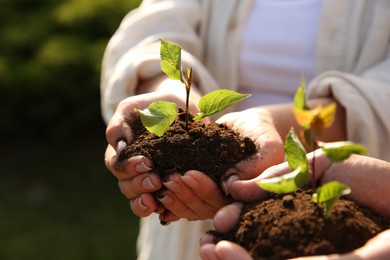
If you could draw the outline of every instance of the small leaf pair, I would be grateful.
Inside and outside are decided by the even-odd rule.
[[[192,68],[187,68],[185,73],[182,72],[181,63],[181,47],[178,45],[160,38],[160,47],[161,69],[171,80],[180,80],[184,85],[186,89],[186,102],[185,109],[186,129],[188,130],[189,113],[188,109],[189,105],[189,98],[192,81]],[[155,134],[160,137],[164,135],[164,134],[179,115],[176,103],[165,101],[156,101],[158,102],[153,102],[145,109],[141,110],[137,108],[134,109],[135,112],[139,113],[142,123],[148,131]],[[233,105],[250,96],[250,94],[241,94],[231,90],[222,89],[211,92],[202,97],[198,104],[200,112],[193,118],[194,121],[198,121],[206,117],[211,116]]]
[[[178,116],[178,111],[176,103],[165,101],[156,101],[158,102],[153,102],[144,110],[135,109],[135,111],[139,113],[141,118],[141,122],[148,131],[157,135],[161,138]],[[202,97],[198,104],[200,111],[193,119],[194,121],[198,121],[203,118],[213,115],[225,109],[250,96],[249,94],[242,94],[229,90],[217,90],[212,92],[211,92]]]

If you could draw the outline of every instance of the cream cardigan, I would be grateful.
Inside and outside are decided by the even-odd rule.
[[[120,101],[136,93],[137,83],[140,79],[150,78],[160,73],[159,42],[160,37],[180,44],[183,48],[182,61],[194,68],[198,86],[205,92],[220,88],[237,89],[237,57],[240,44],[240,31],[252,4],[252,0],[144,0],[140,7],[127,15],[109,42],[103,58],[101,84],[101,102],[103,117],[108,122]],[[309,98],[333,96],[347,109],[347,135],[349,140],[360,142],[368,147],[369,155],[390,161],[390,0],[328,0],[323,2],[317,44],[316,77],[309,83],[308,92]],[[162,228],[154,217],[142,219],[141,231],[139,240],[143,244],[139,259],[198,259],[198,241],[201,234],[211,227],[210,222],[187,222],[183,220]]]

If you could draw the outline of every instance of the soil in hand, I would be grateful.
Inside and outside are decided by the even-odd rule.
[[[272,198],[264,201],[245,205],[242,212],[240,221],[230,233],[222,235],[213,232],[217,238],[216,242],[223,239],[232,241],[241,245],[249,251],[255,259],[283,259],[303,256],[318,255],[349,252],[362,246],[371,238],[386,229],[390,228],[390,220],[375,215],[363,208],[358,207],[354,202],[344,199],[338,200],[332,209],[332,215],[328,218],[322,217],[322,210],[312,201],[311,192],[306,190],[286,195],[280,195],[272,194]]]
[[[248,158],[257,152],[255,145],[250,138],[243,137],[224,125],[213,123],[206,125],[200,122],[192,124],[187,132],[183,116],[181,116],[172,125],[164,135],[160,137],[148,132],[139,121],[132,125],[135,136],[135,141],[124,149],[120,155],[120,161],[132,156],[141,155],[148,157],[153,161],[154,165],[153,171],[161,176],[163,180],[172,173],[184,174],[187,170],[198,170],[210,176],[216,183],[220,184],[222,175],[230,168],[240,161]]]

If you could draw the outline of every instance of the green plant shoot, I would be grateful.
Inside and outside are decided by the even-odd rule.
[[[183,73],[181,66],[181,48],[180,46],[160,38],[160,47],[161,69],[171,80],[180,80],[184,85],[186,89],[186,101],[185,114],[186,128],[188,131],[189,114],[188,110],[189,104],[189,98],[192,82],[192,68],[188,68]],[[179,114],[176,103],[165,101],[157,101],[150,104],[147,108],[142,110],[135,108],[134,111],[140,114],[141,121],[147,130],[161,137],[167,131],[169,127],[175,120]],[[199,101],[198,105],[200,112],[192,119],[196,122],[206,117],[211,116],[233,105],[250,96],[250,94],[241,94],[231,90],[222,89],[213,91],[203,96]]]
[[[231,90],[216,90],[211,92],[207,94],[202,97],[198,104],[200,111],[194,118],[195,122],[199,120],[206,117],[211,116],[233,105],[250,96],[250,94],[241,94]]]
[[[363,145],[348,141],[340,141],[338,142],[333,142],[329,143],[319,142],[319,145],[329,160],[336,162],[342,161],[350,157],[351,154],[363,154],[367,153],[367,148]]]
[[[325,217],[329,217],[331,212],[331,209],[334,204],[342,195],[346,195],[350,193],[351,189],[347,186],[343,184],[336,181],[331,181],[318,188],[312,197],[313,201],[318,204],[322,209],[323,207],[323,212]]]
[[[315,188],[315,152],[316,147],[320,147],[329,160],[333,162],[338,162],[347,159],[352,153],[363,154],[366,152],[366,148],[362,145],[354,143],[349,141],[326,143],[317,140],[317,137],[321,135],[323,129],[329,127],[333,123],[337,105],[333,103],[323,108],[320,106],[314,109],[310,109],[307,105],[305,93],[305,82],[303,76],[301,82],[294,99],[294,114],[298,123],[303,129],[302,138],[311,150],[313,150],[312,168],[311,172],[309,167],[305,149],[292,128],[286,138],[285,147],[286,159],[293,172],[278,177],[262,180],[257,183],[259,187],[270,192],[281,193],[287,193],[292,192],[304,186],[308,180],[309,174],[312,177],[313,189],[317,191],[313,194],[313,201],[323,208],[325,218],[330,215],[331,208],[336,201],[343,195],[350,193],[350,189],[345,185],[335,181],[330,182],[316,189]]]
[[[289,173],[282,175],[282,176],[265,179],[260,181],[256,182],[257,185],[264,190],[280,194],[284,194],[293,192],[299,189],[305,183],[302,180],[301,175],[302,177],[302,172],[300,167],[298,167],[298,168]]]
[[[175,80],[179,80],[183,83],[185,83],[182,75],[181,62],[181,47],[177,45],[167,41],[163,39],[160,39],[160,49],[161,67],[162,71],[171,79]]]
[[[162,101],[157,101],[159,102],[154,102],[149,105],[147,109],[141,110],[136,109],[134,110],[140,114],[141,121],[145,128],[149,131],[161,137],[166,131],[178,115],[177,108],[176,104],[172,102]]]
[[[286,138],[285,144],[285,148],[286,158],[290,168],[293,172],[277,177],[262,180],[256,183],[262,189],[272,192],[279,193],[289,193],[295,191],[300,188],[304,186],[307,182],[309,176],[308,163],[305,150],[303,146],[299,140],[293,128],[292,128]]]

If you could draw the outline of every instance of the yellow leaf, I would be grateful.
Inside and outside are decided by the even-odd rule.
[[[315,115],[312,110],[307,110],[295,109],[293,110],[295,118],[300,126],[305,127],[306,127],[311,124],[314,119]]]
[[[326,108],[322,108],[319,110],[319,114],[318,116],[319,118],[322,122],[323,127],[327,128],[331,126],[333,124],[335,116],[336,110],[336,103],[331,103],[331,104],[325,107]]]

